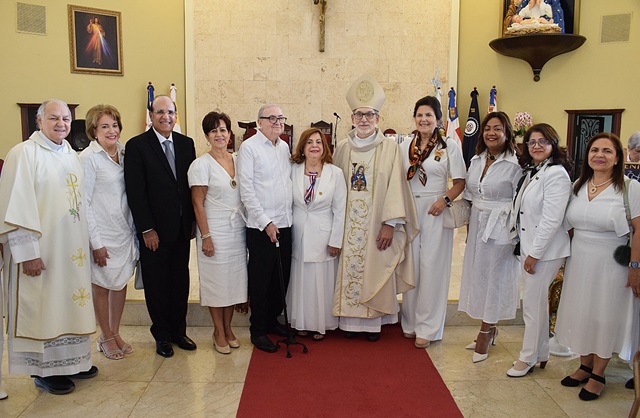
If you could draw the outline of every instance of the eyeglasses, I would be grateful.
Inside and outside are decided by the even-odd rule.
[[[551,142],[545,139],[540,139],[536,142],[537,141],[529,141],[528,140],[527,145],[529,148],[533,148],[537,145],[538,145],[543,148],[551,144]]]
[[[354,116],[356,120],[362,120],[363,117],[367,117],[365,118],[370,121],[374,119],[374,117],[378,114],[375,112],[370,112],[364,113],[360,112],[356,112],[352,114]]]
[[[273,116],[262,116],[258,118],[260,119],[269,120],[270,123],[275,124],[276,122],[285,123],[287,119],[286,117],[282,116],[277,116],[271,115]]]
[[[176,115],[176,111],[172,110],[164,111],[166,110],[155,110],[152,112],[159,116],[167,115],[170,116],[174,116]]]

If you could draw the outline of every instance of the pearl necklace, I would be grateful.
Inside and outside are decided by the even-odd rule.
[[[591,177],[590,182],[592,186],[589,190],[589,192],[593,194],[597,192],[598,188],[609,183],[609,182],[613,181],[613,177],[608,180],[598,185],[596,185],[593,181],[593,177],[592,179]]]

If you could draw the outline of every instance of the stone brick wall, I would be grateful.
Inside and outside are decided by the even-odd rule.
[[[410,132],[413,128],[412,112],[415,101],[426,94],[433,94],[433,86],[428,82],[434,77],[437,66],[445,95],[448,88],[450,25],[450,2],[439,0],[327,0],[326,17],[326,52],[319,52],[319,25],[320,5],[313,5],[313,0],[193,0],[195,45],[194,49],[195,117],[198,128],[203,116],[211,110],[222,110],[231,116],[234,132],[238,133],[237,120],[255,120],[258,108],[264,103],[273,102],[281,105],[290,124],[294,124],[294,141],[311,122],[321,120],[335,122],[334,111],[342,117],[338,129],[338,140],[345,136],[351,126],[350,113],[345,97],[351,82],[366,72],[372,74],[384,88],[387,100],[381,111],[380,128],[393,128],[399,132]],[[206,148],[201,130],[196,134],[199,154]]]

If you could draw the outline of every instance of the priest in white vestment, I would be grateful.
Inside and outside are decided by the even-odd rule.
[[[375,342],[380,338],[381,325],[397,323],[399,308],[396,295],[414,288],[414,271],[410,244],[420,228],[408,183],[405,179],[400,149],[396,142],[385,137],[377,127],[379,112],[385,98],[383,89],[372,77],[365,75],[354,82],[347,95],[347,100],[352,110],[352,122],[355,127],[337,146],[333,162],[343,170],[348,188],[345,229],[335,291],[333,314],[340,317],[339,328],[347,332],[347,338],[354,337],[356,332],[365,332],[369,341]]]
[[[37,111],[37,123],[40,129],[32,134],[29,139],[13,147],[8,153],[0,180],[0,242],[4,242],[5,270],[5,286],[7,292],[9,372],[33,375],[36,386],[54,394],[64,394],[74,390],[73,378],[89,378],[97,375],[97,368],[91,363],[90,334],[95,332],[95,320],[91,298],[89,242],[85,215],[83,169],[77,154],[65,139],[70,131],[71,114],[66,103],[55,99],[43,103]]]

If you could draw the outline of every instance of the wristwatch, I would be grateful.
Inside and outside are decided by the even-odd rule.
[[[452,203],[449,197],[445,195],[444,194],[443,199],[448,207],[451,207],[452,205]]]
[[[629,268],[637,269],[640,268],[640,263],[637,261],[631,261],[629,264]]]

